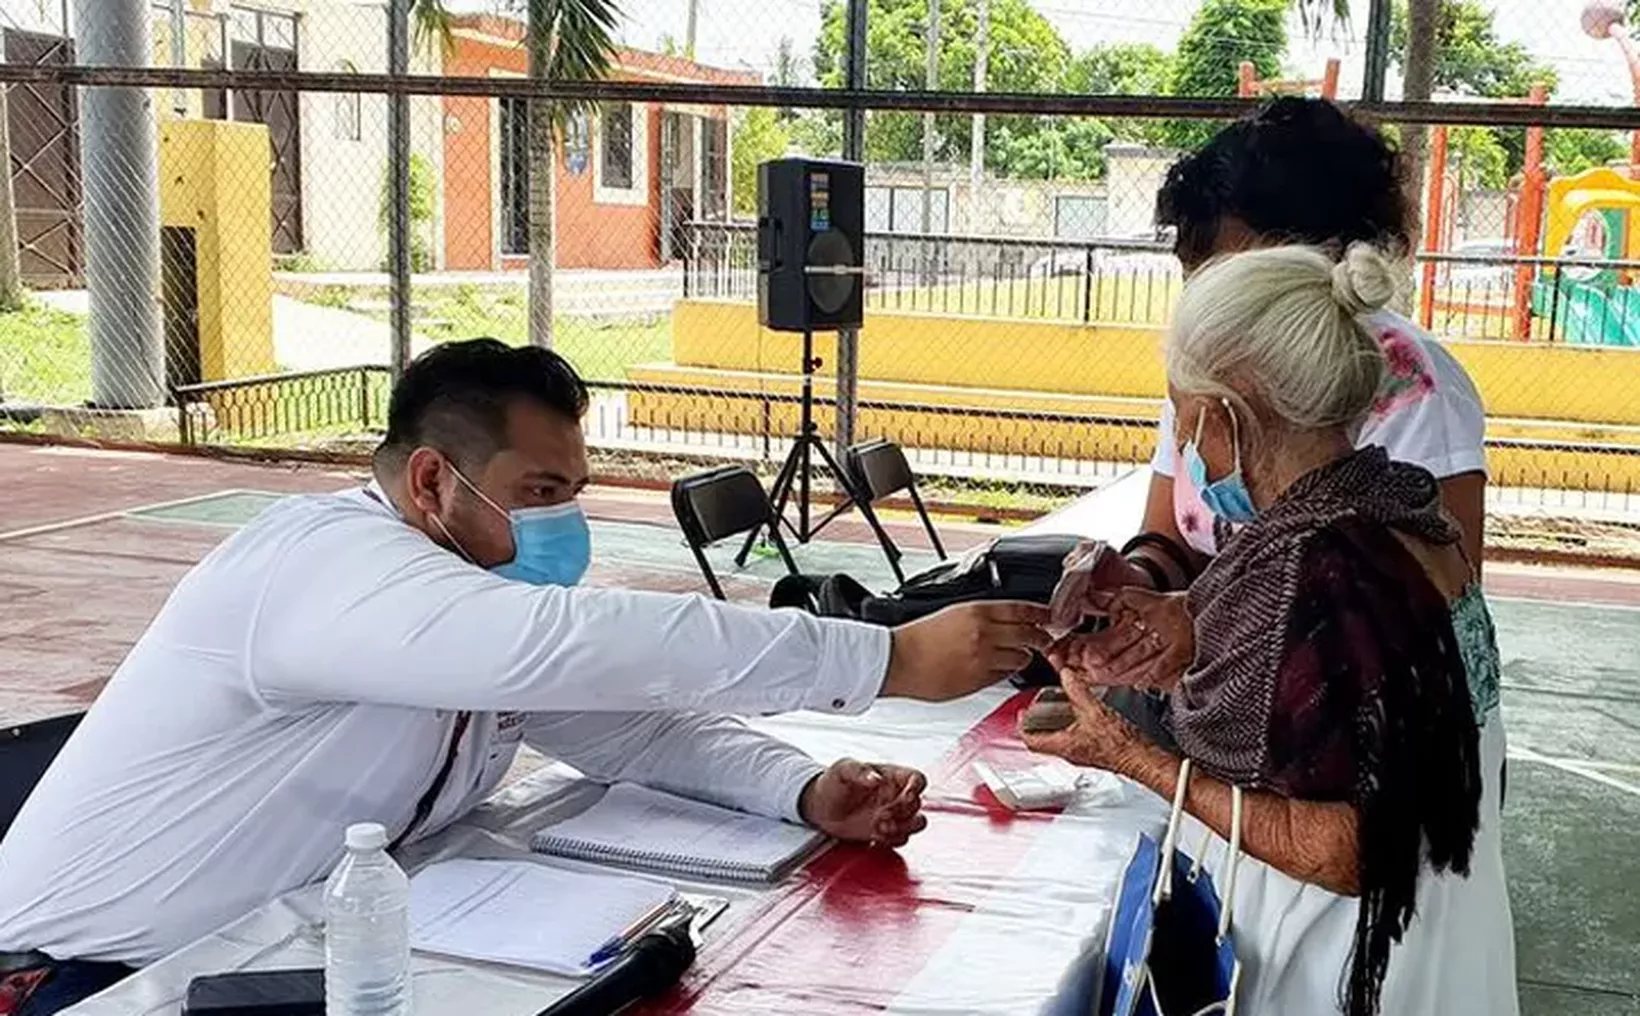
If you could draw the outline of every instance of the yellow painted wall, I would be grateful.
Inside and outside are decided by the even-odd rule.
[[[1147,461],[1154,446],[1154,422],[1164,390],[1159,329],[1018,319],[984,319],[876,311],[861,332],[860,433],[920,447],[1129,462]],[[1616,491],[1640,490],[1640,350],[1490,341],[1456,341],[1447,344],[1477,383],[1488,413],[1489,468],[1497,485]],[[629,367],[629,379],[639,384],[695,389],[686,394],[636,388],[627,395],[633,425],[746,433],[796,433],[797,406],[760,399],[757,394],[797,395],[800,337],[761,330],[751,304],[683,300],[673,314],[674,363]],[[817,352],[826,360],[816,379],[817,395],[833,395],[834,337],[816,336]],[[872,401],[927,406],[915,410],[871,407]],[[828,434],[834,417],[828,406],[818,414],[821,429]],[[1035,418],[998,418],[993,411],[1006,410]],[[747,395],[701,395],[705,388]]]
[[[908,446],[954,450],[1134,462],[1150,457],[1160,403],[1152,399],[1126,399],[917,385],[861,379],[857,434],[890,438]],[[774,434],[795,434],[799,428],[799,406],[794,402],[766,401],[757,395],[798,396],[801,384],[796,377],[660,365],[630,367],[628,379],[638,384],[692,389],[687,393],[672,393],[636,388],[626,394],[631,425],[669,429],[707,429],[732,433],[762,433],[766,424]],[[835,396],[835,373],[815,379],[816,396],[826,400]],[[816,413],[816,423],[824,436],[833,433],[835,415],[828,404]],[[927,409],[886,408],[872,403],[913,405]],[[738,394],[700,394],[701,388]],[[1088,417],[1109,421],[1090,424]]]
[[[917,313],[873,311],[859,333],[860,377],[886,381],[1145,398],[1158,398],[1165,387],[1160,352],[1161,332],[1155,328],[1105,325],[1096,328],[1058,321],[945,316]],[[760,329],[753,304],[686,300],[675,303],[672,321],[674,362],[682,366],[793,374],[799,367],[801,336]],[[816,335],[816,351],[828,366],[835,363],[834,334]]]
[[[1027,319],[988,319],[881,311],[869,315],[860,339],[861,380],[1007,391],[1008,400],[1033,392],[1159,400],[1165,392],[1160,329],[1117,325],[1087,325]],[[1490,417],[1640,427],[1640,350],[1495,341],[1457,341],[1446,344],[1476,381]],[[680,301],[672,318],[674,361],[676,366],[791,375],[798,370],[801,337],[759,328],[753,304],[716,301]],[[816,335],[817,352],[826,362],[821,374],[833,373],[834,336]]]
[[[858,433],[921,448],[1132,463],[1147,462],[1154,449],[1157,401],[941,388],[861,380]],[[799,425],[797,405],[759,399],[762,394],[794,396],[800,389],[793,377],[661,365],[632,367],[629,379],[641,385],[682,387],[691,391],[674,393],[639,387],[627,392],[628,419],[632,426],[748,433],[795,434]],[[1640,490],[1640,429],[1583,428],[1496,419],[1488,426],[1488,468],[1497,486],[1621,492]],[[834,416],[828,405],[816,415],[820,431],[830,437]],[[816,378],[816,393],[824,399],[835,395],[831,378]],[[999,418],[986,412],[999,409],[1040,416],[1033,418]],[[912,404],[929,408],[887,409],[873,403]],[[1083,419],[1055,419],[1053,414],[1073,415]],[[706,388],[736,395],[699,393]]]
[[[161,220],[164,226],[192,227],[196,232],[199,331],[202,377],[209,381],[266,374],[276,370],[273,342],[269,142],[266,128],[259,124],[204,120],[167,120],[160,127]]]

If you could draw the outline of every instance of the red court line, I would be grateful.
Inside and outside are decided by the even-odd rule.
[[[929,828],[899,853],[840,845],[820,857],[725,937],[710,944],[681,986],[663,1001],[642,1011],[658,1014],[832,1014],[877,1012],[885,1009],[976,907],[1014,870],[1036,836],[1053,820],[1050,814],[1008,812],[977,784],[968,766],[976,758],[1005,763],[1027,754],[1016,733],[1017,718],[1032,697],[1024,692],[1010,699],[964,735],[932,776],[928,796]]]

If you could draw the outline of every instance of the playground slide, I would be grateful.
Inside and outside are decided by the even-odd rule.
[[[1640,290],[1629,287],[1617,287],[1607,292],[1594,285],[1562,279],[1554,287],[1538,283],[1536,317],[1554,321],[1556,334],[1567,344],[1631,347],[1640,347]]]

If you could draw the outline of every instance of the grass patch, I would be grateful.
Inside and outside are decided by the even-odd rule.
[[[585,317],[558,316],[555,321],[554,346],[585,378],[601,380],[625,380],[627,367],[638,363],[670,361],[672,348],[669,322],[665,317],[603,320]],[[463,284],[445,292],[420,292],[415,299],[413,331],[437,343],[487,335],[516,346],[528,342],[527,297],[522,289],[497,292]],[[372,309],[370,315],[386,321],[388,313]]]
[[[0,314],[0,394],[6,401],[64,405],[84,404],[90,397],[90,349],[85,318],[31,302],[20,311]]]

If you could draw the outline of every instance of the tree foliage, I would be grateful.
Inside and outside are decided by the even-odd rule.
[[[1453,167],[1448,171],[1458,173],[1466,186],[1497,190],[1507,186],[1509,157],[1496,132],[1488,128],[1475,126],[1452,127],[1448,134],[1449,151]]]
[[[1550,171],[1558,175],[1572,175],[1594,167],[1625,159],[1629,153],[1626,140],[1616,133],[1597,129],[1550,128],[1545,130],[1545,161]]]
[[[1074,94],[1147,95],[1167,95],[1172,87],[1173,56],[1150,44],[1113,44],[1097,46],[1075,58],[1067,70],[1065,90]],[[1121,118],[1108,121],[1106,125],[1113,139],[1152,145],[1164,145],[1168,141],[1169,125],[1161,120]]]
[[[1435,85],[1438,90],[1489,98],[1525,98],[1534,84],[1545,84],[1552,93],[1558,81],[1552,69],[1537,63],[1524,45],[1499,39],[1493,10],[1479,0],[1442,0],[1437,11],[1436,36]],[[1408,34],[1408,18],[1405,0],[1401,0],[1392,10],[1391,60],[1399,66],[1404,65]]]
[[[422,153],[412,153],[409,162],[409,228],[411,269],[415,272],[431,271],[434,267],[432,227],[435,215],[437,178],[431,163]],[[393,209],[391,197],[391,172],[384,171],[379,200],[378,224],[385,241],[392,231]]]
[[[1062,87],[1071,59],[1070,48],[1052,24],[1026,0],[992,0],[986,85],[989,91],[1054,92]],[[926,87],[926,44],[927,0],[869,0],[867,51],[867,86],[876,89],[920,90]],[[977,0],[941,0],[937,88],[962,92],[972,88],[978,21]],[[865,144],[868,161],[910,162],[922,159],[922,114],[881,112],[868,115]],[[826,0],[814,60],[815,78],[822,87],[842,87],[845,78],[846,4],[843,0]],[[967,161],[971,133],[968,116],[953,114],[936,117],[936,158],[942,161]],[[1033,133],[1046,125],[1035,118],[1016,118],[1011,128],[1016,136]],[[1001,129],[988,126],[988,142]],[[835,126],[824,132],[827,137],[841,134]],[[836,114],[825,118],[835,123]]]
[[[790,146],[792,138],[776,110],[766,107],[748,107],[734,111],[731,150],[732,158],[731,169],[734,212],[741,215],[756,214],[757,167],[760,163],[782,157]]]
[[[1001,125],[990,152],[994,162],[1010,177],[1029,179],[1090,179],[1103,176],[1106,166],[1105,146],[1115,139],[1112,131],[1102,120],[1082,118],[1059,121],[1047,127],[1020,134],[1014,132],[1010,125]]]
[[[1525,100],[1534,85],[1543,85],[1551,96],[1559,84],[1555,69],[1539,63],[1523,44],[1501,40],[1496,28],[1494,11],[1480,0],[1442,0],[1437,16],[1435,80],[1438,89],[1462,95],[1499,99]],[[1454,153],[1459,150],[1458,138],[1462,136],[1465,150],[1479,170],[1465,179],[1483,187],[1501,188],[1524,167],[1525,129],[1517,127],[1489,128],[1455,128],[1448,134]],[[1570,174],[1623,157],[1623,142],[1610,131],[1550,128],[1545,130],[1545,163],[1554,174]],[[1393,10],[1391,57],[1398,63],[1403,61],[1407,39],[1407,16],[1404,0]],[[1502,172],[1494,172],[1497,152],[1503,155]],[[1483,142],[1482,135],[1490,135],[1491,143]]]
[[[1260,77],[1278,76],[1287,43],[1288,0],[1204,0],[1181,39],[1173,64],[1171,93],[1178,96],[1201,97],[1232,97],[1237,95],[1240,63],[1251,61]],[[1195,147],[1207,140],[1220,126],[1207,121],[1176,121],[1169,124],[1167,135],[1173,145],[1183,148]]]

